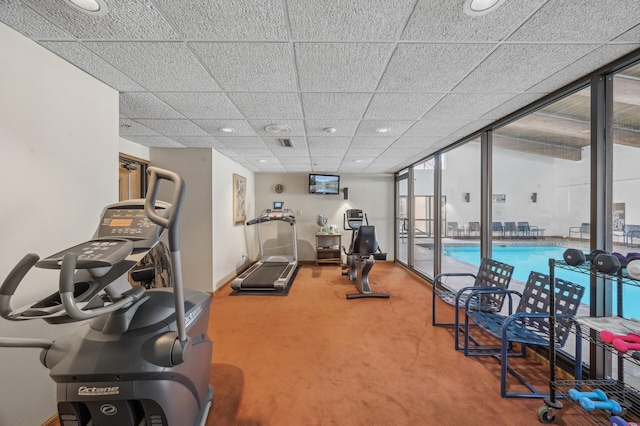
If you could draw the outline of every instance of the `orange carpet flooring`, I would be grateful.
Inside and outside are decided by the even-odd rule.
[[[390,292],[391,299],[346,300],[346,294],[356,292],[355,286],[334,266],[302,265],[288,296],[229,296],[230,287],[224,286],[213,296],[209,333],[214,343],[211,382],[215,389],[214,405],[209,414],[207,425],[368,425],[539,425],[537,410],[544,404],[538,399],[501,399],[499,392],[499,362],[492,357],[470,358],[454,350],[452,329],[431,326],[431,287],[399,266],[389,262],[377,262],[371,271],[370,280],[374,291]],[[556,425],[592,424],[577,408],[571,406],[557,413]],[[548,382],[548,369],[531,360],[519,360],[529,376],[544,389]],[[439,319],[453,318],[453,309],[441,303],[438,308]],[[513,378],[509,390],[521,389]]]

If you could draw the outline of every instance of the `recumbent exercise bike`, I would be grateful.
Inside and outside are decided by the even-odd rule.
[[[348,275],[350,280],[354,282],[359,293],[348,294],[346,299],[365,298],[389,298],[389,294],[385,293],[372,292],[369,282],[368,276],[376,260],[386,260],[386,253],[382,253],[379,247],[376,230],[374,226],[369,225],[367,216],[359,209],[347,209],[343,217],[343,229],[352,231],[351,240],[348,251],[343,245],[343,251],[346,256],[346,263],[342,265],[342,275]]]
[[[53,341],[24,338],[0,338],[0,347],[42,348],[41,361],[57,384],[58,417],[61,426],[80,426],[129,425],[133,426],[204,425],[213,400],[213,388],[209,383],[212,354],[212,343],[207,334],[211,296],[207,293],[183,288],[178,227],[184,194],[184,182],[176,173],[149,166],[149,193],[146,199],[121,202],[106,207],[93,239],[55,254],[41,261],[36,254],[27,254],[13,269],[0,287],[0,316],[11,321],[42,319],[53,325],[91,319],[79,327],[77,331]],[[147,289],[140,285],[132,286],[128,280],[129,274],[139,260],[157,244],[164,229],[168,229],[173,288],[166,287]],[[33,267],[59,270],[59,291],[33,304],[17,309],[11,308],[11,298],[27,273]],[[156,200],[161,179],[173,183],[172,204]]]

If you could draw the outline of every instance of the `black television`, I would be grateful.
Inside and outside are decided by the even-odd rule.
[[[310,174],[309,174],[309,194],[315,194],[338,195],[340,190],[340,175]]]

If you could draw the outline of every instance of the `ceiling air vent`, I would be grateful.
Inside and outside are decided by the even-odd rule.
[[[283,147],[292,148],[293,146],[292,140],[288,138],[279,138],[278,140]]]

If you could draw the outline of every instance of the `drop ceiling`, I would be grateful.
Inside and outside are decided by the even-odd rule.
[[[120,137],[150,147],[188,148],[201,147],[212,148],[255,172],[392,173],[448,145],[640,47],[640,8],[637,0],[508,0],[493,13],[472,17],[463,13],[463,0],[229,0],[204,1],[152,0],[106,0],[109,10],[105,16],[89,16],[69,6],[62,0],[0,0],[0,20],[120,92]],[[266,125],[283,124],[292,130],[275,134],[265,131]],[[283,147],[281,138],[291,139],[292,147]],[[528,143],[519,137],[519,150]],[[221,128],[234,128],[230,134]]]

